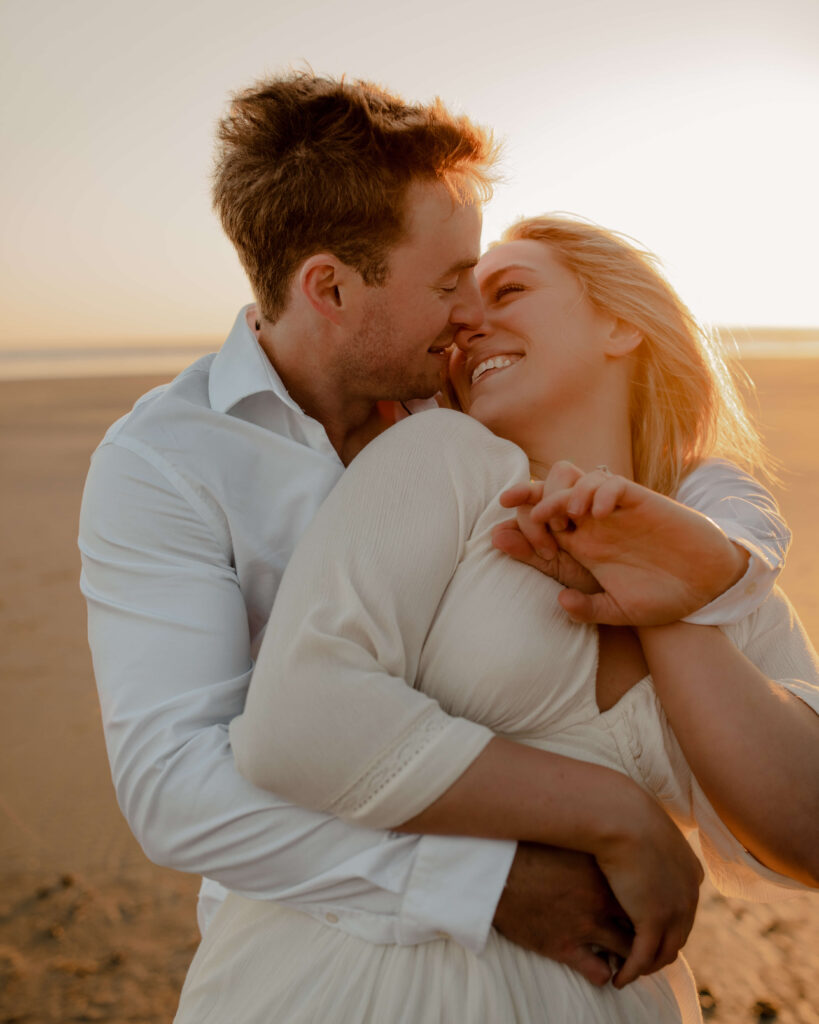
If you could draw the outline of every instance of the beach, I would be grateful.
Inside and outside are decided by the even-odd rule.
[[[198,942],[194,910],[198,879],[150,865],[132,837],[118,809],[110,779],[85,631],[85,606],[78,589],[77,515],[89,457],[105,430],[142,392],[168,378],[155,375],[0,381],[0,463],[2,478],[0,581],[2,739],[0,755],[0,1024],[63,1024],[70,1021],[149,1024],[171,1021],[186,969]],[[723,1024],[776,1020],[785,1024],[819,1024],[819,896],[811,894],[770,906],[725,899],[705,885],[697,922],[685,952],[700,986],[705,1019]],[[772,454],[780,461],[782,484],[774,489],[795,537],[782,582],[815,643],[819,635],[819,358],[754,358],[745,363],[758,388],[759,421]]]

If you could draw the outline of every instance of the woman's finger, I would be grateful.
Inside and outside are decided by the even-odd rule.
[[[645,924],[638,927],[631,950],[623,965],[617,973],[613,981],[614,987],[620,989],[624,987],[642,975],[652,973],[658,969],[657,958],[657,951],[664,937],[658,926]]]
[[[626,478],[612,475],[607,471],[597,470],[579,478],[572,486],[559,490],[550,491],[546,487],[543,499],[533,506],[533,517],[535,521],[548,522],[551,529],[557,531],[566,528],[566,521],[570,518],[578,518],[584,515],[590,514],[599,519],[611,514],[621,501],[629,484]],[[564,520],[562,528],[555,523],[558,519]]]
[[[688,915],[679,918],[676,926],[668,928],[663,942],[657,954],[658,967],[663,967],[675,961],[680,951],[687,941],[695,920],[695,914],[693,911]]]
[[[589,512],[596,490],[610,478],[601,470],[595,470],[579,479],[572,488],[572,492],[567,504],[567,512],[571,515],[581,516]]]
[[[570,488],[584,475],[582,470],[572,463],[566,460],[559,460],[553,464],[544,482],[544,495],[552,491]]]
[[[581,947],[576,950],[573,955],[567,958],[566,964],[579,973],[589,982],[597,987],[601,987],[609,982],[613,976],[612,968],[607,959],[599,954],[594,952],[588,947]]]
[[[693,922],[693,916],[690,921],[679,921],[664,928],[660,927],[661,940],[658,946],[651,953],[654,929],[649,930],[644,947],[638,949],[636,959],[629,955],[615,978],[615,987],[621,988],[640,975],[653,973],[674,962],[688,938]],[[638,944],[636,937],[631,953]]]
[[[616,495],[619,489],[616,485],[612,488],[612,484],[624,478],[614,476],[605,467],[600,467],[586,474],[575,482],[567,506],[567,511],[570,516],[578,516],[588,514],[591,510],[595,499],[600,489],[605,487],[604,498],[612,489]]]
[[[616,956],[622,962],[626,960],[631,950],[634,939],[634,931],[630,921],[626,920],[620,927],[612,923],[605,927],[598,927],[595,932],[595,949],[604,951],[605,954]]]
[[[507,508],[517,507],[521,505],[534,505],[541,500],[544,485],[542,481],[531,481],[527,483],[517,484],[501,493],[499,500],[502,507]]]
[[[637,928],[632,949],[614,980],[615,987],[622,988],[641,975],[653,973],[674,962],[688,938],[694,923],[696,900],[691,906],[690,913],[665,913],[652,922],[643,922]]]
[[[687,932],[681,927],[674,929],[670,929],[665,938],[657,954],[657,969],[660,969],[674,962],[686,940],[687,936]]]
[[[572,488],[565,488],[544,495],[532,508],[532,519],[536,522],[548,522],[551,529],[554,529],[553,522],[557,520],[568,521],[567,505],[573,492]],[[565,524],[561,529],[566,529]]]
[[[609,475],[595,491],[592,499],[590,511],[594,519],[601,519],[611,514],[622,500],[629,483],[625,477]]]

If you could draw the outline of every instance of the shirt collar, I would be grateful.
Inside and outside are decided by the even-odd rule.
[[[282,402],[301,415],[305,415],[288,393],[281,379],[246,321],[246,312],[251,307],[245,306],[240,311],[227,338],[211,363],[209,375],[209,397],[211,406],[215,411],[227,413],[241,401],[251,395],[267,391],[271,392]]]
[[[246,321],[247,305],[241,309],[227,338],[211,363],[209,374],[209,398],[212,410],[227,413],[246,397],[266,391],[273,393],[278,399],[301,417],[309,418],[288,393],[281,379]],[[403,404],[408,413],[413,413],[436,407],[436,402],[434,398],[412,400]]]

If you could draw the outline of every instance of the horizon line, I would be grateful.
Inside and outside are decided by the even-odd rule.
[[[0,341],[0,381],[117,377],[144,375],[171,378],[202,357],[218,350],[225,339],[220,336],[208,335],[173,341],[154,337],[118,343],[86,343],[81,347],[71,347],[69,342],[45,347],[3,348]],[[819,328],[793,327],[758,327],[719,325],[711,328],[730,355],[741,360],[764,358],[784,359],[803,358],[819,358]]]
[[[212,351],[220,348],[225,339],[225,334],[204,333],[192,335],[146,334],[123,335],[113,338],[78,336],[46,336],[15,343],[0,336],[0,358],[10,360],[50,356],[90,358],[120,353],[132,355],[145,354],[183,354]],[[719,324],[705,324],[721,341],[758,340],[819,341],[819,326],[727,323]]]

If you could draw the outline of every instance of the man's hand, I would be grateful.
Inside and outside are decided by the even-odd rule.
[[[594,985],[602,986],[612,978],[609,953],[621,962],[628,957],[633,938],[633,930],[627,916],[614,897],[604,876],[591,855],[553,847],[520,842],[494,918],[494,927],[511,942],[575,969]]]
[[[520,540],[511,541],[508,523],[498,527],[492,541],[502,550],[552,575],[571,587],[560,595],[561,603],[574,620],[619,625],[659,625],[683,618],[709,603],[741,578],[747,566],[748,553],[733,543],[708,518],[670,499],[601,469],[585,474],[569,463],[557,463],[544,483],[519,485],[500,496],[504,507],[517,507]],[[590,582],[576,574],[574,582],[566,568],[573,560],[589,571],[604,592],[589,594]]]

